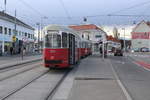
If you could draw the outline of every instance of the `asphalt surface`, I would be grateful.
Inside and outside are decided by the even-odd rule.
[[[119,85],[117,80],[107,59],[105,60],[102,59],[100,55],[93,55],[83,60],[80,65],[76,73],[73,85],[71,91],[67,100],[127,100],[125,95],[123,91]]]
[[[21,64],[30,62],[40,60],[42,60],[42,55],[38,55],[24,56],[23,60],[19,55],[14,55],[12,56],[4,56],[0,57],[0,69],[6,68],[11,66],[15,66]]]
[[[132,98],[134,100],[150,100],[150,71],[146,70],[141,66],[139,66],[134,63],[135,59],[134,60],[129,57],[116,57],[113,56],[109,57],[109,58],[118,76],[121,81]],[[140,59],[136,57],[135,57],[136,59],[141,60],[141,59]],[[144,56],[142,59],[145,59]]]
[[[82,60],[78,67],[75,68],[68,76],[58,90],[54,96],[55,97],[51,100],[128,100],[125,92],[118,82],[118,80],[120,81],[122,85],[125,89],[127,93],[131,98],[130,100],[150,100],[150,71],[145,69],[141,66],[140,66],[134,63],[137,61],[142,61],[150,64],[150,54],[139,53],[135,53],[129,54],[129,53],[122,57],[110,55],[105,59],[103,60],[99,54],[96,54],[86,58]],[[45,96],[57,82],[57,81],[62,74],[64,72],[60,70],[61,71],[50,71],[50,73],[37,80],[37,81],[31,84],[9,98],[7,99],[12,100],[43,100]],[[0,82],[0,98],[4,96],[10,92],[10,91],[15,89],[19,87],[27,81],[48,70],[48,69],[42,67],[37,68],[18,75],[14,77],[4,80]],[[27,70],[31,67],[22,67],[24,68],[16,69],[11,71],[0,73],[0,79],[4,79],[6,77],[14,74],[14,72],[18,73],[23,70]],[[18,62],[17,59],[20,59],[20,57],[16,57],[15,59],[11,61],[10,59],[8,60],[6,56],[5,59],[0,58],[2,64],[9,61],[9,63],[5,64],[10,64]],[[41,55],[37,56],[26,58],[26,60],[34,59],[38,57],[39,57],[40,59]],[[41,62],[40,65],[41,67]]]

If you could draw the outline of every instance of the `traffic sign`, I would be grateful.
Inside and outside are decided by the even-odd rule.
[[[13,42],[16,42],[16,36],[13,36],[12,39]]]

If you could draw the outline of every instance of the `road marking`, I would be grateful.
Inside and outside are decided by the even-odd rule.
[[[128,56],[128,60],[129,60],[134,64],[135,64],[141,68],[143,68],[148,71],[150,71],[150,69],[147,68],[135,62],[136,60],[135,59],[130,57],[130,59]],[[131,61],[131,59],[132,59],[132,60]]]
[[[131,62],[133,63],[140,67],[141,69],[141,67],[148,71],[150,71],[150,69],[147,68],[141,65],[134,61]]]
[[[112,63],[109,61],[109,62],[111,66],[111,68],[118,83],[120,87],[124,93],[127,99],[128,100],[133,100],[126,89],[125,88],[121,81],[120,80],[114,68],[113,67]]]

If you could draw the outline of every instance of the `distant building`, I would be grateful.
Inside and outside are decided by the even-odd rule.
[[[92,47],[93,51],[99,51],[99,42],[103,41],[103,38],[106,42],[106,33],[99,27],[93,24],[87,24],[85,25],[78,25],[68,26],[71,28],[79,32],[80,37],[84,39],[91,40],[92,42]]]
[[[23,45],[25,46],[26,50],[27,51],[31,51],[32,46],[33,48],[34,40],[34,28],[33,28],[30,26],[26,24],[20,20],[14,17],[3,12],[0,12],[0,52],[2,52],[4,54],[9,54],[10,52],[10,47],[11,47],[15,48],[13,50],[14,53],[19,53],[22,46]]]
[[[110,36],[107,36],[107,40],[108,46],[107,45],[108,50],[111,50],[113,48],[121,48],[121,42],[118,38],[111,36],[113,35],[108,35]]]
[[[132,35],[132,41],[131,39],[132,48],[135,49],[146,47],[150,49],[150,22],[141,21],[139,24],[138,23],[134,29],[133,28]]]

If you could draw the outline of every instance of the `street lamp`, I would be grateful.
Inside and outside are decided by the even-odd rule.
[[[45,35],[46,34],[42,33],[42,31],[44,24],[43,26],[43,21],[44,19],[48,19],[48,17],[44,16],[42,17],[41,18],[41,25],[40,30],[41,42],[41,48],[42,46],[42,41],[44,41],[44,39],[43,39]]]
[[[37,43],[38,45],[37,44],[38,48],[38,53],[39,51],[39,44],[40,32],[40,23],[36,23],[36,24],[38,27],[38,39]]]
[[[41,30],[40,28],[41,32],[41,40],[42,42],[42,37],[44,37],[44,34],[42,34],[42,29],[44,25],[43,26],[43,21],[44,19],[48,19],[48,17],[44,16],[42,17],[41,18]]]
[[[124,29],[124,51],[126,51],[126,47],[125,38],[125,28],[122,28],[123,31]]]

